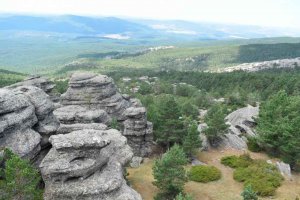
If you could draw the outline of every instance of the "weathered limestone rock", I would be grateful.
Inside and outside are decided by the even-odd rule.
[[[152,130],[153,128],[151,123],[147,121],[146,110],[137,99],[131,99],[126,95],[121,95],[118,91],[113,81],[110,77],[87,72],[74,73],[70,79],[69,83],[69,87],[65,94],[61,95],[61,101],[62,107],[56,110],[55,114],[63,124],[70,124],[79,123],[83,124],[94,123],[102,123],[110,125],[111,119],[117,120],[118,123],[123,135],[127,137],[128,143],[132,148],[135,156],[144,157],[150,155],[153,138]]]
[[[256,135],[253,129],[254,128],[256,124],[254,120],[258,115],[259,111],[259,107],[254,107],[250,105],[247,105],[249,106],[237,110],[229,114],[225,119],[230,127],[229,128],[229,133],[225,134],[223,138],[223,143],[226,147],[230,147],[238,150],[247,149],[247,137],[252,137]]]
[[[14,152],[22,157],[32,159],[38,154],[42,147],[48,145],[48,137],[56,132],[59,126],[59,122],[55,117],[52,112],[54,108],[53,103],[49,100],[49,96],[44,93],[42,89],[30,86],[21,86],[23,87],[18,87],[12,90],[4,89],[0,89],[0,147],[8,147]]]
[[[200,133],[199,136],[202,142],[201,149],[201,150],[206,151],[210,149],[210,144],[208,140],[208,139],[204,133],[204,130],[209,127],[207,125],[206,123],[202,123],[198,125],[198,132]]]
[[[58,130],[57,129],[57,134],[65,134],[70,133],[74,131],[82,130],[87,129],[102,130],[106,130],[107,128],[108,127],[104,124],[94,123],[86,124],[80,123],[77,123],[73,124],[61,124]]]
[[[134,168],[138,168],[141,164],[143,160],[143,158],[142,157],[138,157],[134,156],[131,161],[130,163],[130,167]]]
[[[288,178],[289,179],[293,178],[292,177],[290,165],[283,162],[276,162],[276,165],[278,169],[282,175],[283,176]]]
[[[87,129],[79,131],[75,131],[68,134],[60,135],[54,135],[50,137],[50,141],[53,147],[47,155],[40,165],[42,176],[45,183],[44,200],[64,199],[97,200],[141,200],[141,196],[127,185],[123,175],[123,168],[131,159],[133,155],[131,149],[127,144],[127,139],[118,131],[113,129],[107,130],[98,130]]]
[[[67,124],[82,123],[108,123],[110,120],[110,118],[104,110],[98,109],[90,109],[87,107],[76,105],[70,105],[68,106],[64,106],[55,110],[54,113],[61,123]]]
[[[43,90],[47,94],[51,92],[55,86],[55,84],[46,78],[45,77],[37,76],[31,76],[24,80],[24,81],[16,83],[7,87],[8,89],[12,89],[21,86],[34,86],[39,88]]]

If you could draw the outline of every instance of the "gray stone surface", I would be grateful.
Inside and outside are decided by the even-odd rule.
[[[293,178],[292,177],[290,165],[283,162],[276,162],[276,165],[278,169],[282,175],[283,176],[289,179]]]
[[[141,200],[141,196],[127,185],[123,175],[123,168],[132,158],[133,154],[130,147],[128,146],[126,137],[122,136],[120,132],[114,129],[106,130],[97,130],[87,129],[79,131],[75,131],[68,134],[51,136],[50,141],[53,147],[47,155],[40,165],[42,176],[45,183],[44,200],[65,199],[92,200]]]
[[[104,124],[98,123],[92,123],[86,124],[80,123],[76,123],[74,124],[61,124],[58,130],[57,129],[57,134],[66,134],[75,131],[87,129],[102,130],[106,130],[107,128],[108,127]]]
[[[196,158],[193,158],[191,161],[191,165],[194,166],[207,165],[207,164],[202,162]]]
[[[14,84],[6,87],[10,89],[12,89],[21,86],[33,86],[37,87],[41,89],[46,93],[50,93],[55,86],[55,84],[48,79],[44,77],[38,76],[32,76],[25,79],[25,80]]]
[[[226,122],[230,127],[229,126],[229,131],[223,138],[223,144],[227,147],[229,147],[240,150],[247,149],[247,143],[246,145],[247,139],[245,138],[250,137],[252,137],[256,135],[254,128],[256,125],[254,119],[258,116],[259,112],[259,107],[254,107],[250,105],[246,106],[248,107],[241,108],[231,113],[224,119],[228,122]]]
[[[72,75],[69,82],[69,87],[65,94],[61,95],[61,103],[63,105],[54,112],[62,124],[70,124],[79,123],[83,124],[94,123],[103,123],[110,125],[111,118],[117,120],[122,133],[128,140],[128,144],[133,148],[134,155],[142,157],[148,156],[150,154],[153,140],[153,135],[152,131],[153,127],[151,123],[147,121],[146,110],[138,99],[132,99],[128,96],[124,96],[118,92],[113,80],[109,77],[105,75],[101,75],[87,72],[77,72]],[[78,117],[78,113],[82,113],[80,118]]]
[[[204,130],[208,127],[206,123],[202,123],[198,125],[198,132],[200,133],[199,136],[202,142],[201,149],[201,150],[206,151],[210,149],[211,147],[209,142],[208,139],[204,133]]]
[[[76,105],[67,105],[69,106],[64,106],[59,108],[54,111],[55,116],[59,119],[60,122],[65,124],[84,123],[109,123],[111,119],[105,111],[100,109],[90,109],[92,108]]]
[[[0,89],[0,138],[1,136],[0,147],[8,147],[14,152],[22,157],[31,159],[35,158],[41,149],[43,147],[48,145],[48,137],[56,132],[60,124],[53,114],[54,107],[47,94],[45,94],[43,90],[39,88],[31,86],[21,86],[11,90],[7,89]]]
[[[130,167],[134,168],[138,168],[141,164],[143,160],[143,158],[141,157],[134,156],[131,161],[130,163]]]

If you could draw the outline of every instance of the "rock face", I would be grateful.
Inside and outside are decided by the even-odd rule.
[[[65,94],[61,95],[61,103],[63,106],[55,111],[55,114],[63,125],[67,124],[82,123],[80,124],[97,123],[102,123],[109,125],[112,120],[117,120],[123,135],[127,137],[128,143],[132,148],[135,156],[144,157],[150,155],[153,137],[152,132],[152,123],[148,122],[145,109],[137,99],[131,99],[126,95],[121,95],[118,91],[112,79],[108,76],[91,73],[74,73],[69,82],[69,87]]]
[[[220,146],[232,148],[240,150],[247,149],[247,137],[251,137],[256,135],[253,128],[256,126],[254,119],[258,116],[259,112],[259,107],[254,107],[250,105],[247,105],[249,106],[237,110],[231,113],[224,119],[228,122],[226,122],[229,126],[228,133],[225,134],[221,139],[219,143]],[[207,138],[203,132],[204,129],[207,128],[207,124],[203,123],[198,125],[198,130],[200,133],[200,137],[202,141],[202,150],[209,150],[211,147],[209,143]]]
[[[274,60],[270,61],[259,62],[249,63],[244,63],[236,66],[230,67],[225,68],[221,70],[218,70],[218,72],[224,72],[243,71],[253,72],[267,69],[278,68],[294,68],[300,65],[300,57],[297,58],[287,59]]]
[[[113,129],[107,130],[102,130],[84,129],[86,130],[74,131],[68,134],[60,135],[53,135],[49,139],[53,147],[44,159],[40,165],[42,176],[45,183],[45,187],[44,200],[64,199],[63,200],[71,199],[101,200],[141,200],[141,196],[128,186],[123,176],[123,166],[130,161],[133,155],[131,149],[127,143],[127,139],[118,131]]]
[[[276,162],[276,165],[278,169],[282,175],[282,176],[286,177],[290,179],[292,178],[291,169],[290,165],[283,162]]]
[[[24,81],[16,83],[7,87],[8,89],[12,89],[21,86],[33,86],[37,87],[41,89],[46,93],[49,94],[55,86],[55,84],[47,79],[47,78],[42,77],[38,76],[31,76],[24,80]]]
[[[247,146],[246,141],[247,141],[246,137],[250,136],[251,137],[256,135],[252,128],[254,128],[256,124],[254,120],[258,115],[259,113],[259,107],[254,107],[250,105],[247,105],[249,106],[237,110],[229,114],[225,119],[226,121],[227,119],[227,124],[230,125],[229,129],[229,133],[225,134],[223,141],[225,145],[226,146],[241,150],[247,148]]]
[[[48,146],[48,137],[55,133],[59,126],[59,122],[53,114],[54,106],[49,97],[42,89],[31,86],[21,86],[12,90],[4,89],[0,89],[0,138],[1,136],[0,147],[7,147],[20,156],[24,158],[33,159],[40,152],[41,148]]]

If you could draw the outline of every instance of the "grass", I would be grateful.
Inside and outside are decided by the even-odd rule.
[[[221,158],[225,156],[235,155],[238,156],[245,153],[242,151],[233,150],[227,149],[229,150],[219,151],[202,152],[198,154],[198,159],[208,164],[209,165],[217,167],[221,171],[222,175],[221,179],[217,181],[206,183],[200,183],[192,181],[188,182],[185,187],[185,191],[193,196],[195,200],[242,200],[242,197],[240,195],[243,190],[243,184],[238,182],[233,179],[233,173],[234,169],[224,166],[221,162]],[[140,168],[133,169],[128,167],[129,176],[129,180],[133,188],[137,190],[142,196],[144,200],[153,200],[153,198],[158,191],[156,187],[152,185],[152,181],[154,181],[152,174],[152,170],[153,158],[147,160],[142,164]],[[281,186],[277,190],[275,196],[271,199],[282,200],[295,200],[297,196],[300,197],[300,192],[299,188],[300,182],[300,174],[293,174],[293,180],[284,180]],[[250,156],[254,159],[258,159],[269,160],[270,158],[266,155],[262,153],[257,153],[249,152]],[[265,197],[261,197],[260,200],[268,200],[271,198]]]

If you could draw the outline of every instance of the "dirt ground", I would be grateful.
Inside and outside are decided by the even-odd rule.
[[[243,184],[235,181],[233,178],[233,169],[232,169],[221,164],[220,161],[222,157],[230,155],[239,155],[246,152],[234,150],[227,149],[229,150],[217,151],[199,152],[198,157],[199,160],[208,164],[215,166],[221,170],[222,174],[222,178],[218,181],[207,183],[199,183],[191,181],[188,182],[185,187],[185,191],[192,195],[195,200],[242,200],[240,194],[243,188]],[[153,198],[158,191],[156,187],[152,185],[153,180],[152,172],[153,158],[149,159],[146,159],[140,167],[135,169],[129,167],[127,170],[129,174],[128,178],[133,188],[139,192],[142,196],[144,200],[153,200]],[[285,180],[280,188],[277,189],[275,196],[266,198],[260,198],[260,200],[267,200],[271,199],[282,200],[295,200],[298,196],[300,199],[300,174],[293,174],[293,180]],[[258,159],[271,160],[275,160],[268,157],[268,156],[262,153],[255,153],[249,152],[252,158]]]

